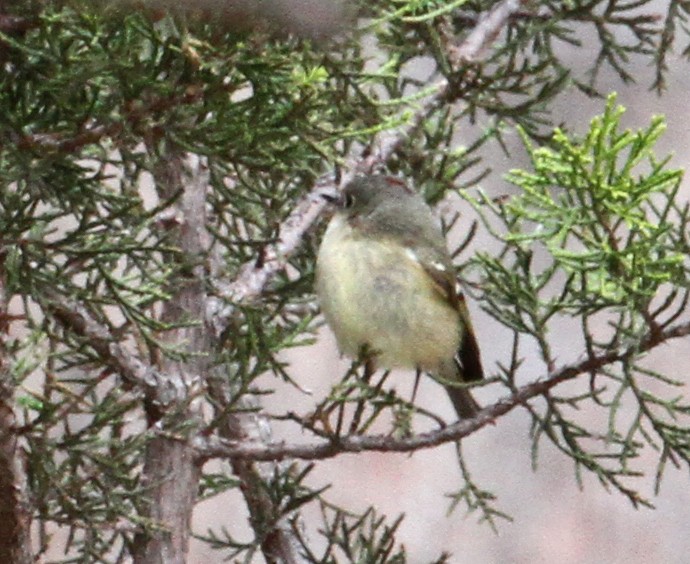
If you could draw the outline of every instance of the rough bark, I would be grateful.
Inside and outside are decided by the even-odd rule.
[[[0,271],[0,561],[15,564],[33,563],[30,534],[31,514],[24,461],[16,432],[16,421],[14,397],[15,387],[9,365],[5,344],[9,327],[9,319],[4,282]]]
[[[190,262],[186,279],[175,279],[176,286],[170,300],[165,304],[162,314],[163,322],[181,325],[162,336],[162,340],[180,353],[174,357],[161,355],[160,370],[164,376],[159,395],[148,399],[147,411],[152,427],[162,429],[147,445],[143,473],[147,494],[145,515],[152,523],[135,540],[134,557],[136,564],[183,564],[186,560],[191,530],[191,518],[196,499],[200,473],[191,442],[201,423],[200,407],[198,398],[204,376],[208,372],[210,341],[204,325],[195,321],[203,319],[205,302],[204,265],[198,261],[209,247],[205,221],[206,171],[203,163],[187,161],[182,155],[174,155],[161,166],[156,177],[157,186],[164,197],[181,190],[177,243],[182,252],[183,260]]]

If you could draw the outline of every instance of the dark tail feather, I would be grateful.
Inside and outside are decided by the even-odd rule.
[[[481,406],[476,402],[469,391],[469,390],[463,388],[451,386],[444,386],[449,396],[458,415],[462,419],[468,419],[472,418],[481,410]]]

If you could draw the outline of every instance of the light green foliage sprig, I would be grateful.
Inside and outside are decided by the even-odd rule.
[[[647,128],[636,131],[618,129],[624,108],[615,106],[615,96],[610,96],[604,114],[594,119],[587,134],[580,140],[572,140],[561,130],[555,130],[552,147],[534,148],[523,134],[534,171],[511,171],[506,178],[523,192],[506,204],[506,213],[514,217],[516,233],[508,236],[508,240],[526,243],[540,242],[546,246],[555,264],[569,276],[569,290],[562,300],[564,306],[572,306],[577,312],[583,299],[603,305],[639,306],[656,295],[664,282],[687,286],[687,242],[678,237],[675,221],[687,219],[675,201],[683,174],[681,170],[667,167],[669,158],[658,161],[653,152],[654,145],[665,129],[663,118],[655,117]]]
[[[537,358],[531,347],[529,369],[542,365],[546,379],[571,371],[567,379],[580,378],[572,386],[556,389],[528,408],[533,418],[533,442],[535,461],[541,439],[545,437],[574,461],[580,480],[582,468],[593,472],[605,486],[614,486],[635,504],[652,505],[629,481],[641,475],[634,462],[646,446],[658,451],[657,486],[668,461],[689,463],[688,429],[682,422],[690,409],[680,390],[684,383],[650,367],[645,358],[649,349],[688,330],[680,322],[690,296],[689,206],[679,194],[683,171],[669,167],[669,158],[657,159],[653,150],[666,125],[661,117],[653,117],[649,126],[635,131],[620,127],[624,111],[610,95],[602,115],[592,120],[586,133],[581,138],[556,129],[549,145],[535,147],[523,133],[524,145],[530,158],[531,170],[512,170],[506,177],[520,192],[505,199],[471,198],[486,225],[503,246],[498,254],[478,253],[475,260],[483,274],[483,304],[486,311],[514,332],[512,362],[500,367],[501,376],[512,390],[524,375],[525,336],[537,344]],[[605,418],[584,418],[576,412],[590,402],[588,409],[606,409]],[[564,326],[569,327],[569,351],[556,353]],[[585,357],[573,358],[572,352],[583,351]],[[529,379],[542,376],[531,371]]]

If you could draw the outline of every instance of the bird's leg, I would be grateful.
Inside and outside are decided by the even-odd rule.
[[[411,404],[414,404],[422,372],[418,367],[416,370],[414,383],[412,395],[410,401]]]
[[[376,370],[375,362],[373,357],[369,356],[365,361],[364,367],[364,371],[362,375],[362,380],[367,383],[369,383],[372,377]]]
[[[369,388],[371,379],[376,370],[376,352],[371,349],[366,343],[361,348],[359,356],[359,360],[364,363],[364,369],[361,378],[365,388]],[[365,399],[358,399],[356,406],[349,428],[350,433],[356,433],[361,424],[366,404]]]

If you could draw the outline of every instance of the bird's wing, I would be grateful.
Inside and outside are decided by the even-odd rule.
[[[462,333],[462,339],[456,359],[464,380],[469,382],[480,380],[484,377],[479,348],[469,315],[464,296],[460,289],[458,281],[450,259],[442,256],[429,256],[426,261],[420,257],[416,257],[425,271],[433,281],[440,294],[459,312],[464,331]]]

